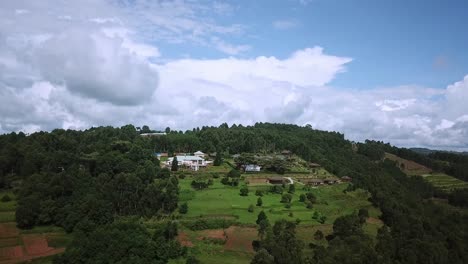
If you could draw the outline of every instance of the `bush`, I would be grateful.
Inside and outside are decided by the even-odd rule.
[[[263,204],[262,198],[260,197],[258,197],[257,202],[257,206],[262,206]]]
[[[7,194],[5,194],[1,199],[2,202],[10,202],[12,200],[10,196]]]
[[[186,175],[185,174],[181,174],[177,176],[179,177],[177,178],[181,179],[185,179]]]
[[[258,196],[263,196],[263,191],[259,190],[256,190],[255,195]]]
[[[241,174],[239,170],[235,169],[232,169],[230,172],[229,170],[228,177],[235,178],[239,178]]]
[[[251,203],[251,205],[249,205],[248,210],[248,212],[253,213],[254,211],[254,207]]]
[[[291,217],[295,216],[294,215],[293,212],[289,212],[288,216]]]
[[[292,199],[292,195],[288,193],[284,194],[283,194],[281,199],[281,203],[290,203]]]
[[[240,190],[240,196],[248,196],[248,192],[249,192],[248,188],[244,186],[244,188],[243,186]]]
[[[228,220],[221,218],[215,218],[213,219],[199,219],[195,221],[181,221],[181,224],[193,231],[212,229],[227,228],[232,225],[236,223],[234,220]]]
[[[221,176],[217,173],[212,173],[212,177],[215,179],[219,178]]]
[[[306,195],[305,194],[301,194],[299,197],[299,201],[301,202],[305,202],[306,200]]]
[[[189,256],[188,256],[186,260],[186,264],[200,264],[201,262],[193,256],[191,255]]]
[[[321,230],[317,230],[314,235],[314,239],[317,240],[322,240],[324,236],[323,232]]]
[[[306,207],[306,208],[311,209],[313,208],[313,206],[312,202],[308,201],[307,200]]]
[[[187,203],[183,203],[179,208],[179,213],[184,214],[186,214],[188,211],[188,207]]]
[[[295,193],[295,188],[294,184],[290,184],[292,185],[289,185],[288,193],[292,193],[291,194]]]
[[[291,209],[291,203],[286,203],[285,206],[285,208],[289,209],[290,207]]]

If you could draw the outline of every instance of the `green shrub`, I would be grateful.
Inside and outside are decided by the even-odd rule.
[[[258,196],[263,196],[263,191],[261,190],[256,190],[255,195]]]
[[[5,194],[1,199],[2,202],[10,202],[12,200],[10,196],[7,194]]]
[[[210,219],[198,219],[194,221],[181,221],[181,224],[191,230],[194,231],[210,229],[228,228],[229,226],[233,225],[237,222],[233,220],[228,220],[221,218],[214,218]]]
[[[248,210],[248,212],[253,213],[254,211],[254,207],[251,203],[251,205],[249,205]]]

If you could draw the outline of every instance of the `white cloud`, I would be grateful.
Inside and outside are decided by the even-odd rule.
[[[295,20],[277,20],[272,23],[274,28],[281,30],[285,30],[297,27],[298,26],[298,22]]]
[[[210,15],[214,6],[191,1],[155,1],[141,0],[111,4],[107,1],[88,0],[63,2],[59,5],[52,1],[0,1],[0,132],[50,130],[58,127],[69,128],[83,128],[100,125],[146,124],[156,128],[170,127],[184,129],[205,125],[218,125],[223,122],[249,124],[262,121],[309,124],[318,129],[341,131],[352,140],[377,139],[404,146],[421,146],[454,149],[468,149],[468,110],[465,102],[468,97],[468,76],[444,89],[436,89],[414,86],[382,87],[371,90],[348,90],[331,87],[330,83],[341,73],[346,71],[346,67],[353,59],[325,53],[321,47],[303,48],[284,58],[267,55],[252,57],[244,55],[252,48],[247,44],[236,45],[226,41],[223,36],[242,35],[246,28],[238,24],[219,25]],[[174,42],[188,42],[218,49],[232,56],[244,56],[213,59],[188,59],[168,60],[155,44],[159,41]],[[220,5],[218,13],[229,12],[229,8]],[[17,14],[16,10],[28,10],[28,13]],[[155,64],[155,58],[165,63]]]
[[[233,45],[226,42],[218,38],[215,37],[211,39],[217,49],[229,55],[237,55],[245,52],[250,50],[251,48],[251,46],[247,45]]]

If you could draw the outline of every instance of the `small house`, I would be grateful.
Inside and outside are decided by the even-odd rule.
[[[261,170],[261,166],[253,164],[247,164],[249,165],[245,165],[244,170],[246,172],[259,172]]]
[[[335,184],[340,182],[338,179],[334,178],[327,178],[323,180],[324,182],[324,184],[328,184],[330,185]]]
[[[305,184],[309,186],[317,186],[322,185],[324,184],[324,180],[320,179],[309,179],[305,181]]]
[[[271,184],[281,184],[285,183],[285,181],[284,177],[274,176],[276,177],[270,177],[268,178],[268,182]]]
[[[313,162],[309,163],[309,167],[312,168],[317,168],[321,167],[321,165],[317,163],[311,163]]]
[[[341,180],[344,182],[351,182],[352,180],[352,178],[348,176],[345,176],[341,177]]]

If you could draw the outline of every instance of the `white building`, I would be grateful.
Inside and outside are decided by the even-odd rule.
[[[196,171],[198,171],[200,167],[206,167],[207,165],[206,161],[202,158],[197,156],[175,156],[177,157],[177,161],[179,166],[184,166]],[[166,165],[171,166],[173,161],[174,157],[171,157],[167,159]]]
[[[194,153],[194,156],[201,157],[199,158],[204,158],[205,157],[205,153],[202,152],[202,151],[198,151]]]
[[[259,172],[261,170],[261,166],[252,164],[248,164],[250,165],[245,165],[245,172]]]

